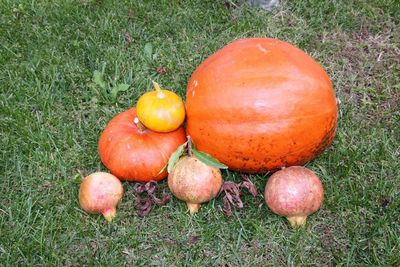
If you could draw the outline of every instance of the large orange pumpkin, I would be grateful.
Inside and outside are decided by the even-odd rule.
[[[259,173],[275,170],[283,166],[301,165],[310,160],[323,151],[333,141],[337,123],[337,106],[331,82],[327,74],[318,63],[299,49],[283,41],[267,38],[250,38],[236,41],[219,50],[204,61],[193,73],[188,83],[186,99],[187,131],[198,149],[210,154],[234,170]]]
[[[181,127],[174,131],[167,133],[159,133],[140,127],[139,122],[136,118],[136,109],[132,108],[119,114],[108,123],[100,137],[98,148],[101,160],[105,166],[109,169],[112,174],[123,180],[140,182],[155,181],[161,180],[167,176],[167,170],[161,171],[168,161],[170,156],[178,147],[186,141],[185,130]]]

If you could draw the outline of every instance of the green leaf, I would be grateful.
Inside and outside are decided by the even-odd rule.
[[[168,163],[168,167],[167,169],[168,173],[171,173],[172,170],[175,165],[179,159],[184,153],[185,147],[187,144],[187,142],[185,142],[177,148],[175,152],[170,156]]]
[[[118,93],[121,92],[125,91],[129,89],[130,85],[126,84],[118,84],[118,85],[113,87],[110,93],[111,95],[111,100],[115,102],[117,98]]]
[[[144,47],[144,53],[147,58],[151,60],[152,59],[153,51],[153,47],[151,43],[146,43]]]
[[[93,74],[93,80],[95,84],[96,84],[104,90],[107,88],[107,84],[105,82],[103,78],[103,74],[100,71],[96,70],[95,70]]]
[[[226,169],[229,167],[221,163],[210,155],[206,153],[202,152],[199,151],[193,148],[192,149],[192,154],[202,162],[207,165],[213,167],[215,167],[221,169]]]

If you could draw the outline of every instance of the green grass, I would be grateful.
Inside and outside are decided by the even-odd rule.
[[[270,13],[248,7],[241,1],[235,1],[237,8],[227,8],[223,1],[206,0],[175,1],[103,1],[99,0],[61,1],[24,1],[0,0],[1,11],[0,22],[0,138],[1,142],[0,181],[0,263],[5,266],[28,265],[60,266],[103,265],[181,265],[254,266],[277,265],[400,265],[400,102],[400,9],[398,1],[328,1],[287,1]],[[100,132],[114,115],[134,105],[140,95],[149,88],[152,79],[184,96],[187,79],[196,67],[210,54],[236,38],[266,36],[279,38],[299,46],[324,66],[333,80],[336,96],[341,100],[338,132],[332,147],[306,165],[321,176],[325,189],[325,201],[322,209],[310,217],[306,229],[291,230],[284,219],[272,214],[263,203],[262,196],[256,202],[245,196],[245,209],[236,213],[232,220],[221,213],[221,198],[203,206],[200,213],[192,217],[187,214],[184,203],[174,199],[166,206],[154,209],[148,218],[138,218],[133,205],[132,183],[124,183],[126,193],[114,223],[108,225],[102,217],[86,214],[80,209],[77,196],[80,180],[79,171],[86,174],[104,169],[97,153],[97,144]],[[120,93],[116,102],[92,83],[94,70],[104,71],[104,76],[113,86],[124,82],[132,86],[128,91]],[[262,193],[268,175],[254,175],[250,177]],[[236,173],[224,172],[224,179],[240,180]],[[147,57],[144,48],[148,42],[153,46],[152,57]],[[167,74],[161,75],[154,70],[161,66],[167,67]],[[127,31],[133,40],[130,44],[124,38]],[[161,182],[160,187],[167,191],[167,183]],[[132,19],[128,20],[129,8],[133,11]]]

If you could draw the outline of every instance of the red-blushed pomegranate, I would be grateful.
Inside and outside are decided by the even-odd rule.
[[[211,167],[202,162],[194,156],[189,157],[185,156],[178,161],[171,172],[168,176],[168,185],[174,196],[181,200],[186,202],[190,213],[193,214],[197,212],[201,206],[201,204],[207,202],[212,199],[218,194],[223,182],[221,172],[218,168]]]
[[[323,201],[323,197],[324,193],[322,184],[318,176],[313,172],[305,167],[297,166],[292,166],[276,172],[270,177],[266,185],[264,196],[267,206],[275,213],[279,215],[284,216],[288,219],[292,227],[296,227],[305,225],[307,216],[315,212],[320,208]]]
[[[89,213],[94,214],[102,214],[108,222],[111,222],[116,215],[116,208],[123,195],[124,190],[122,185],[119,179],[113,175],[108,173],[102,172],[96,172],[84,178],[80,186],[79,193],[79,201],[82,209]]]

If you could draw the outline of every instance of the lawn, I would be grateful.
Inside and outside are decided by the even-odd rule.
[[[400,265],[400,4],[397,0],[319,1],[286,1],[271,12],[250,8],[241,1],[191,0],[130,1],[84,0],[48,1],[0,0],[0,130],[1,150],[0,173],[0,265],[70,266],[97,265],[107,266],[126,265],[204,266],[329,265]],[[271,213],[265,205],[262,194],[254,201],[250,195],[244,196],[245,208],[230,218],[223,215],[221,198],[204,205],[197,215],[189,217],[184,203],[173,198],[166,206],[154,208],[148,217],[140,218],[134,207],[133,183],[123,183],[126,192],[114,222],[109,224],[101,216],[89,215],[80,209],[77,194],[82,175],[105,169],[97,154],[97,144],[101,131],[112,117],[135,104],[139,96],[149,89],[153,80],[185,97],[186,84],[190,75],[205,58],[234,39],[267,36],[281,39],[300,47],[319,62],[331,77],[340,106],[338,131],[332,147],[305,165],[320,176],[325,189],[325,200],[322,208],[308,219],[307,227],[296,230],[290,228],[285,219]],[[110,84],[104,91],[93,82],[93,74],[97,69]],[[250,175],[261,193],[269,175]],[[109,91],[124,82],[131,86],[113,98]],[[240,181],[240,176],[235,172],[223,171],[224,180]],[[159,190],[168,192],[167,182],[159,183]],[[165,75],[156,71],[158,67],[166,67]]]

